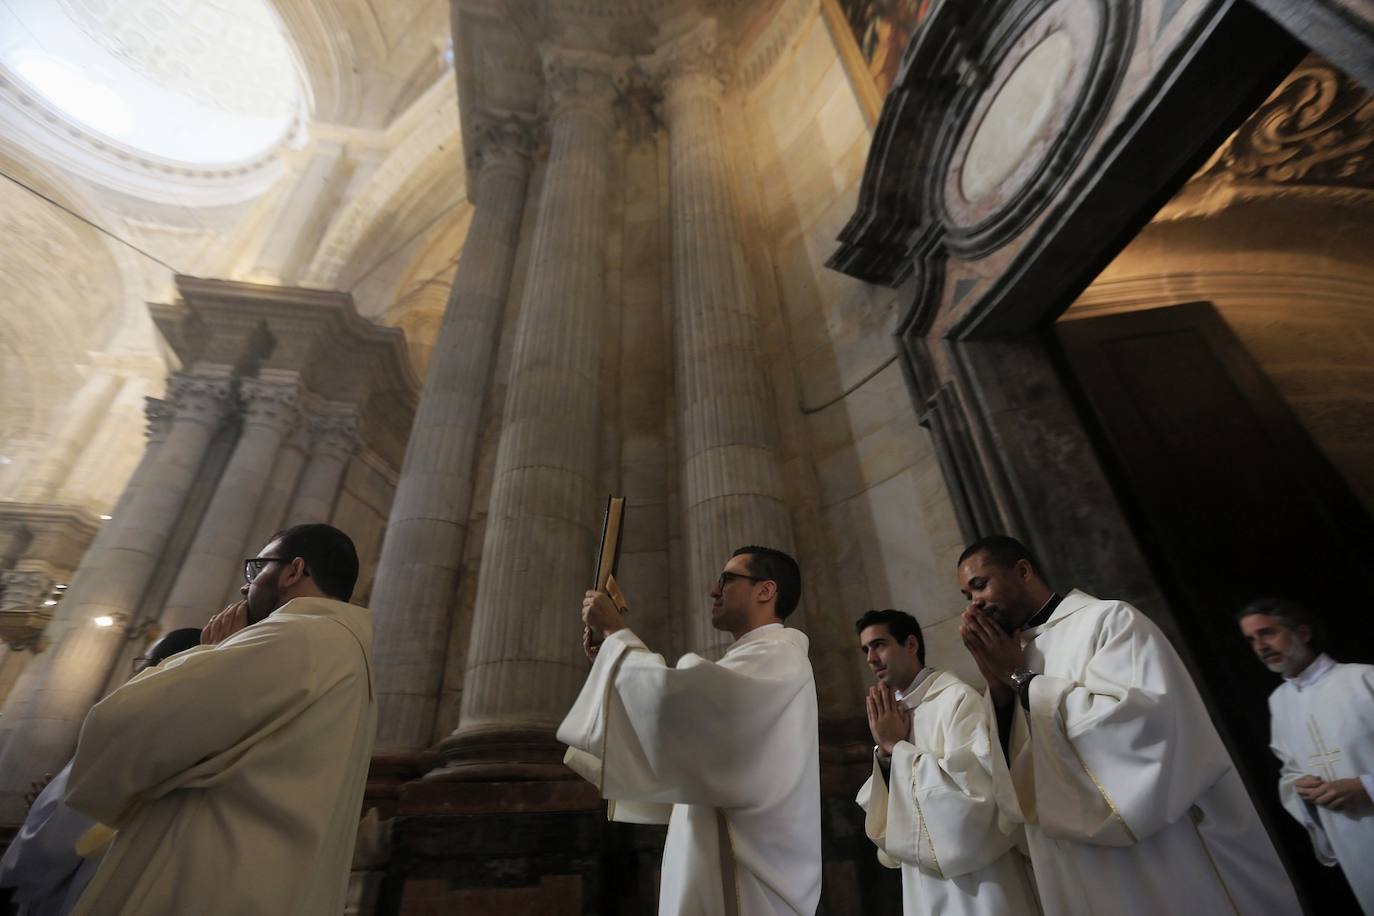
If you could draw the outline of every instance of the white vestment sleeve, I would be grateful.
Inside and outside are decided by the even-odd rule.
[[[1015,823],[1000,809],[994,783],[993,745],[981,697],[971,692],[958,698],[952,715],[945,719],[939,732],[912,734],[912,740],[898,742],[893,749],[889,780],[883,792],[881,774],[875,764],[865,832],[892,859],[918,867],[940,878],[952,878],[985,868],[1012,848]],[[884,814],[878,811],[879,795],[886,795]]]
[[[1189,675],[1175,651],[1151,621],[1118,602],[1102,618],[1082,683],[1045,674],[1032,679],[1029,690],[1029,740],[1033,755],[1036,812],[1045,834],[1054,839],[1109,846],[1131,846],[1184,817],[1196,800],[1231,768],[1231,763]]]
[[[1325,866],[1334,866],[1338,864],[1332,845],[1312,806],[1297,793],[1295,782],[1307,774],[1297,765],[1296,756],[1289,748],[1278,722],[1274,719],[1273,732],[1271,738],[1271,749],[1280,761],[1279,796],[1284,808],[1307,830],[1317,859]]]
[[[216,646],[190,649],[139,675],[93,707],[82,728],[66,796],[67,804],[116,829],[138,803],[183,786],[208,786],[248,748],[293,718],[311,701],[316,674],[309,641],[298,618],[287,625],[269,617]]]
[[[797,691],[812,684],[807,657],[763,638],[736,648],[718,663],[688,653],[673,669],[626,629],[608,637],[578,698],[558,731],[558,739],[571,748],[566,760],[574,770],[600,787],[603,797],[616,800],[617,817],[626,803],[658,805],[687,804],[729,809],[783,797],[791,787],[778,782],[775,769],[760,759],[760,740],[774,733]]]
[[[44,899],[55,893],[75,872],[82,861],[76,850],[77,841],[95,822],[64,804],[61,799],[69,778],[71,763],[67,764],[41,792],[35,800],[19,832],[11,842],[0,862],[0,886],[15,888],[15,902],[23,904]]]

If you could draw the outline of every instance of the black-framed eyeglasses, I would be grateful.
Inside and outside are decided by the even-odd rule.
[[[279,562],[290,563],[291,559],[276,557],[253,557],[244,560],[244,573],[246,582],[251,584],[261,572],[265,569],[267,565],[273,562]]]
[[[723,571],[719,576],[716,584],[718,591],[722,591],[733,581],[737,579],[747,580],[751,582],[756,583],[763,581],[772,581],[767,577],[759,577],[727,571]]]
[[[151,666],[155,664],[155,659],[145,655],[141,655],[132,659],[131,666],[134,673],[139,673],[145,667]]]

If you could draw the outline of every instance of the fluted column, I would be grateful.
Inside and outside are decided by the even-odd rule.
[[[54,647],[35,658],[5,704],[5,721],[13,723],[0,758],[0,823],[15,823],[25,811],[22,796],[32,781],[46,772],[56,772],[71,754],[84,716],[99,694],[122,647],[125,626],[136,611],[155,570],[210,443],[230,404],[232,391],[229,380],[176,375],[169,384],[171,411],[164,402],[149,398],[150,445],[108,521],[91,544],[47,629],[47,637]],[[115,625],[102,627],[92,622],[99,617],[111,617]]]
[[[273,466],[268,484],[259,505],[257,515],[241,550],[243,557],[252,556],[267,543],[272,534],[282,528],[310,454],[310,425],[302,418],[286,435]],[[227,595],[231,595],[238,587],[233,586]]]
[[[299,394],[297,386],[243,378],[238,385],[243,418],[241,433],[173,585],[159,622],[164,630],[201,625],[222,606],[222,600],[232,582],[241,575],[241,549],[270,478],[270,472],[283,438],[297,417]]]
[[[328,523],[349,461],[361,445],[358,416],[355,411],[316,415],[311,418],[311,452],[283,526],[305,523]]]
[[[553,732],[586,674],[578,645],[577,602],[591,575],[597,514],[598,385],[607,227],[607,180],[617,63],[603,57],[544,51],[544,71],[552,102],[549,155],[531,248],[529,275],[519,318],[496,461],[458,729],[445,743],[446,750],[463,761],[491,756],[506,760],[543,759],[553,749]]]
[[[417,750],[430,745],[471,506],[474,463],[481,432],[482,414],[510,285],[529,176],[530,129],[514,122],[479,122],[475,208],[419,402],[394,500],[370,603],[376,615],[375,649],[379,710],[377,747],[390,750]]]
[[[718,652],[732,637],[714,630],[704,609],[706,591],[733,549],[751,543],[791,550],[791,520],[785,503],[774,404],[765,368],[753,290],[743,250],[730,182],[722,107],[725,75],[716,52],[713,23],[708,21],[645,61],[646,71],[662,80],[663,112],[668,126],[675,328],[675,364],[690,595],[685,623],[688,651]]]

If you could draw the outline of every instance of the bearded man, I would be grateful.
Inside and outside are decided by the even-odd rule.
[[[335,916],[344,911],[348,876],[376,723],[370,660],[372,636],[369,610],[348,603],[359,571],[356,550],[346,534],[326,524],[297,525],[272,538],[258,556],[244,560],[243,598],[214,616],[202,632],[201,644],[138,676],[92,708],[83,726],[66,793],[67,804],[118,832],[73,916],[237,916],[248,913]]]

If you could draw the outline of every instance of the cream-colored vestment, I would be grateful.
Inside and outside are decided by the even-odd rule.
[[[900,701],[912,715],[909,737],[894,746],[886,779],[875,756],[874,771],[856,799],[866,812],[865,831],[878,848],[879,861],[902,870],[903,912],[909,916],[1034,916],[1039,912],[1027,862],[1015,845],[1022,831],[1006,765],[980,694],[950,672],[933,671]]]
[[[83,727],[66,795],[68,805],[119,831],[76,909],[75,916],[339,916],[343,911],[349,870],[376,723],[370,663],[372,634],[369,610],[338,600],[297,599],[217,645],[190,649],[141,674],[93,707]]]
[[[1151,621],[1125,602],[1101,600],[1076,590],[1065,597],[1046,623],[1022,632],[1028,667],[1043,674],[1030,683],[1028,717],[1018,703],[1013,720],[1011,766],[1042,904],[1047,916],[1159,916],[1163,914],[1300,914],[1294,890],[1192,680],[1173,647]]]
[[[813,916],[820,898],[821,852],[817,701],[805,634],[773,624],[751,631],[732,644],[717,663],[689,653],[672,669],[627,629],[612,634],[603,645],[580,696],[558,730],[558,739],[569,746],[566,762],[610,799],[610,817],[619,821],[668,824],[660,888],[659,916]]]

